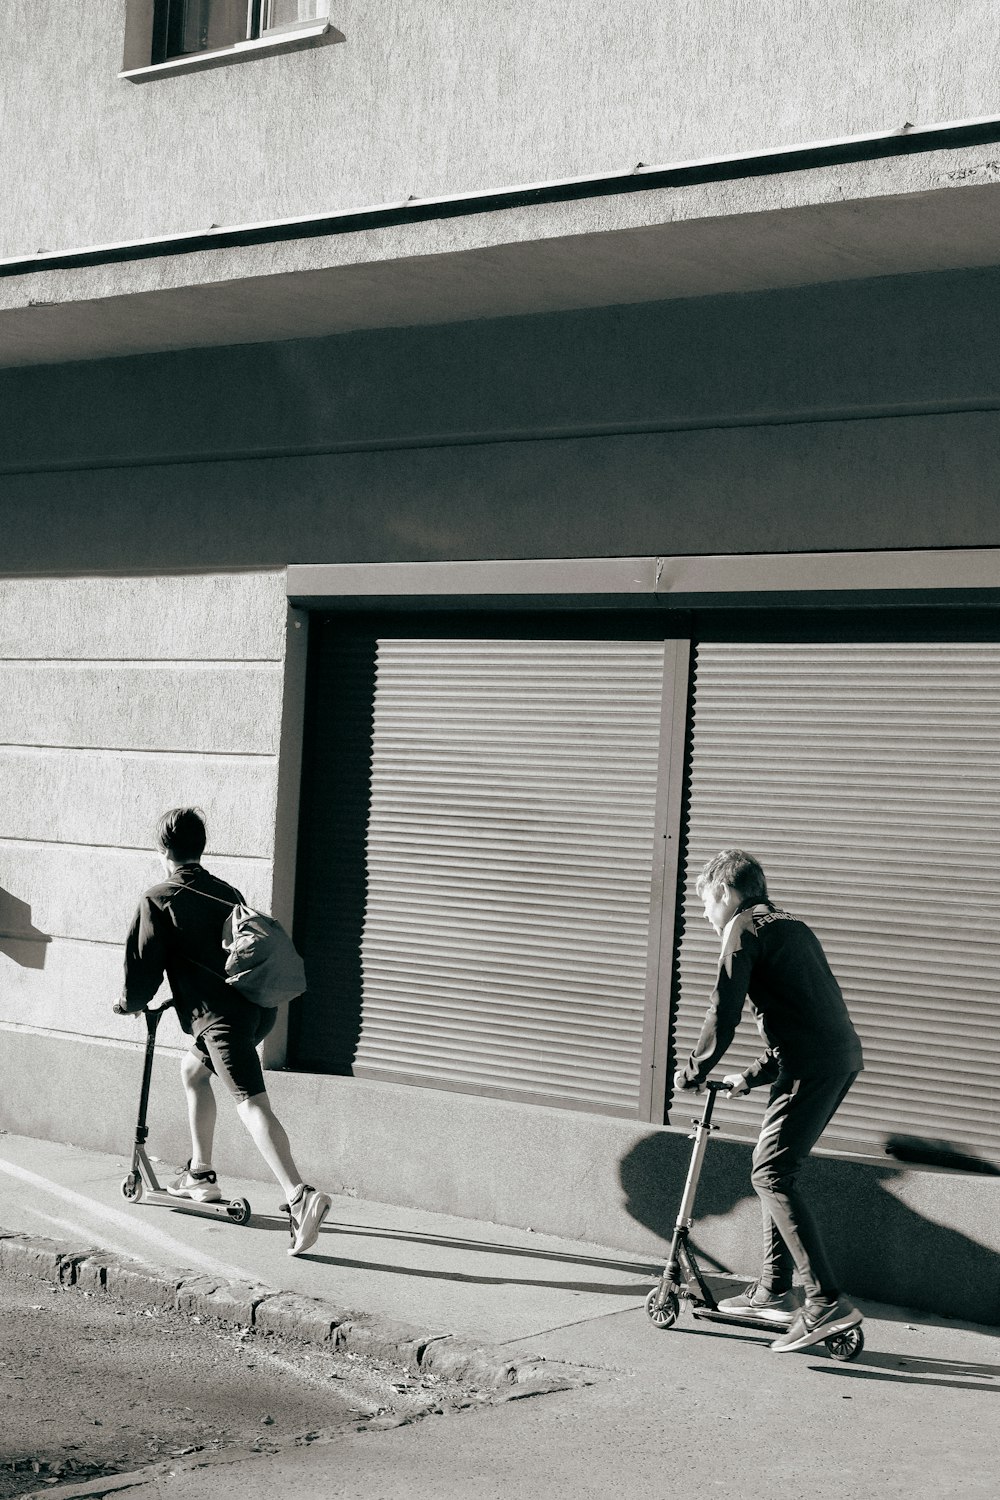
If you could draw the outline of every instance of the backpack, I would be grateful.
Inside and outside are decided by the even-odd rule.
[[[238,990],[243,997],[262,1008],[273,1008],[302,994],[307,986],[304,964],[291,939],[277,920],[240,902],[234,905],[224,924],[222,942],[226,955],[226,982]]]
[[[234,903],[195,888],[192,892],[229,907],[222,931],[222,946],[226,954],[225,981],[247,1000],[263,1008],[273,1009],[303,993],[307,987],[304,963],[279,921],[239,901]]]

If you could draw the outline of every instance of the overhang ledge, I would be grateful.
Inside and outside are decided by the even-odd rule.
[[[368,329],[413,326],[767,290],[847,280],[985,267],[1000,263],[996,232],[1000,195],[1000,118],[666,167],[360,210],[0,261],[0,366],[54,363],[170,350],[326,336]]]

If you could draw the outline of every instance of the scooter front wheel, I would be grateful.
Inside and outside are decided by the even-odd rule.
[[[843,1362],[854,1360],[860,1355],[864,1347],[864,1335],[860,1325],[856,1325],[844,1331],[836,1334],[825,1341],[825,1346],[828,1352],[833,1359]]]
[[[121,1191],[126,1200],[133,1202],[139,1201],[142,1196],[143,1188],[143,1181],[141,1175],[137,1172],[130,1172],[121,1183]]]
[[[648,1295],[645,1304],[646,1314],[655,1327],[661,1330],[666,1330],[673,1326],[679,1315],[679,1298],[674,1290],[669,1290],[660,1303],[660,1287],[654,1287]]]

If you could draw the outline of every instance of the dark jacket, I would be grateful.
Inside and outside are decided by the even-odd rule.
[[[745,1073],[749,1086],[772,1082],[782,1071],[794,1077],[811,1077],[858,1072],[863,1066],[862,1049],[839,987],[817,937],[806,924],[767,902],[740,908],[724,930],[717,984],[697,1043],[683,1071],[688,1082],[701,1082],[731,1045],[747,996],[767,1049]]]
[[[168,879],[150,888],[142,896],[126,942],[121,1009],[138,1012],[150,1003],[166,976],[182,1029],[196,1037],[215,1020],[248,1022],[257,1018],[257,1008],[225,982],[225,953],[222,946],[222,928],[234,903],[244,901],[240,891],[207,872],[198,862],[180,866]]]

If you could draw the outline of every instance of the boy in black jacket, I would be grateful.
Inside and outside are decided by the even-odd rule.
[[[218,1076],[235,1099],[238,1114],[289,1200],[280,1207],[289,1213],[290,1255],[299,1255],[313,1246],[332,1204],[328,1195],[303,1182],[293,1159],[286,1131],[271,1109],[256,1048],[274,1024],[275,1012],[259,1008],[226,982],[222,930],[232,906],[243,899],[239,891],[209,873],[200,862],[207,838],[203,819],[197,808],[176,808],[163,815],[157,827],[157,844],[167,878],[143,894],[126,942],[124,989],[116,1013],[136,1013],[148,1007],[166,975],[181,1028],[193,1038],[181,1065],[192,1143],[192,1157],[167,1192],[194,1201],[220,1201],[221,1193],[211,1161],[216,1117],[212,1078]]]
[[[798,1171],[863,1067],[861,1046],[838,985],[814,932],[769,901],[764,873],[758,862],[742,850],[724,850],[705,865],[696,885],[707,919],[723,939],[718,979],[697,1044],[684,1067],[674,1075],[677,1089],[697,1089],[731,1044],[748,994],[767,1050],[744,1072],[724,1076],[734,1096],[766,1083],[772,1086],[753,1158],[751,1180],[763,1209],[764,1249],[762,1275],[742,1293],[719,1304],[724,1311],[764,1318],[784,1330],[770,1347],[780,1353],[807,1347],[861,1322],[861,1313],[840,1293],[814,1221],[797,1185]],[[805,1290],[805,1305],[797,1312],[790,1297],[794,1270]]]

